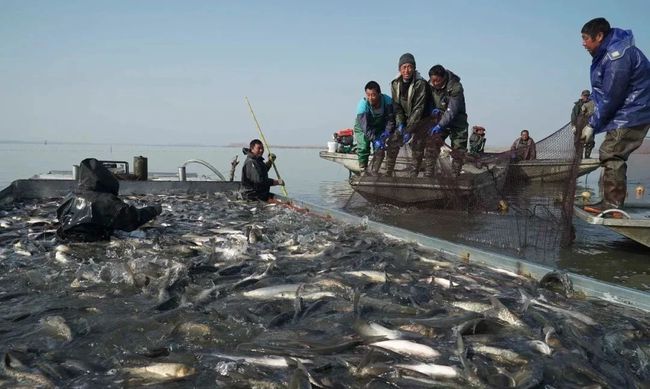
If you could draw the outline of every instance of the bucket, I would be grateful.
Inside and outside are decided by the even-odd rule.
[[[335,153],[337,149],[337,142],[333,141],[329,141],[327,142],[328,152]]]

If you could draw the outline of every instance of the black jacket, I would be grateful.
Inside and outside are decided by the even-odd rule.
[[[85,241],[105,240],[109,238],[114,229],[132,231],[157,216],[161,211],[160,206],[148,206],[140,209],[127,204],[117,197],[119,189],[119,182],[100,162],[93,158],[82,160],[80,167],[80,174],[78,190],[68,196],[57,210],[57,215],[60,225],[57,231],[58,236],[65,239]]]
[[[268,177],[268,172],[270,165],[265,164],[263,156],[256,157],[249,152],[242,168],[241,181],[241,193],[243,198],[249,200],[258,200],[267,201],[271,197],[270,192],[270,187],[274,185],[274,180]]]

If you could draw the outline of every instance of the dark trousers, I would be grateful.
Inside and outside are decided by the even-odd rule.
[[[639,148],[650,128],[650,123],[629,128],[620,128],[607,133],[604,140],[599,149],[599,157],[602,168],[603,166],[602,178],[603,200],[613,206],[618,207],[622,207],[626,196],[627,184],[627,175],[626,177],[627,166],[626,162],[632,152]]]

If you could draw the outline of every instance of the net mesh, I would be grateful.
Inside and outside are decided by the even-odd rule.
[[[466,241],[513,251],[528,256],[534,256],[542,260],[554,256],[562,246],[570,244],[574,236],[573,222],[573,207],[576,190],[576,179],[580,172],[582,145],[576,141],[571,126],[567,124],[536,143],[536,160],[513,160],[513,152],[509,149],[501,153],[465,154],[461,175],[454,170],[451,148],[445,145],[436,164],[434,178],[422,177],[422,172],[417,178],[409,177],[414,161],[413,149],[409,147],[402,147],[395,170],[395,177],[370,176],[364,175],[351,177],[350,181],[354,189],[369,201],[419,207],[424,206],[458,211],[474,215],[487,215],[486,226],[490,230],[487,238],[484,228],[461,232],[460,238]]]

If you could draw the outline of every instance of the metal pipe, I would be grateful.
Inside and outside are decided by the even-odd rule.
[[[186,180],[186,169],[184,165],[180,167],[179,166],[178,171],[179,181],[185,182]]]
[[[185,161],[181,166],[184,170],[187,164],[194,163],[201,164],[209,169],[218,176],[221,180],[226,181],[225,177],[215,168],[210,164],[207,162],[203,160],[197,159],[192,159]],[[185,179],[181,180],[185,182]],[[179,171],[180,173],[180,169],[179,167]]]

